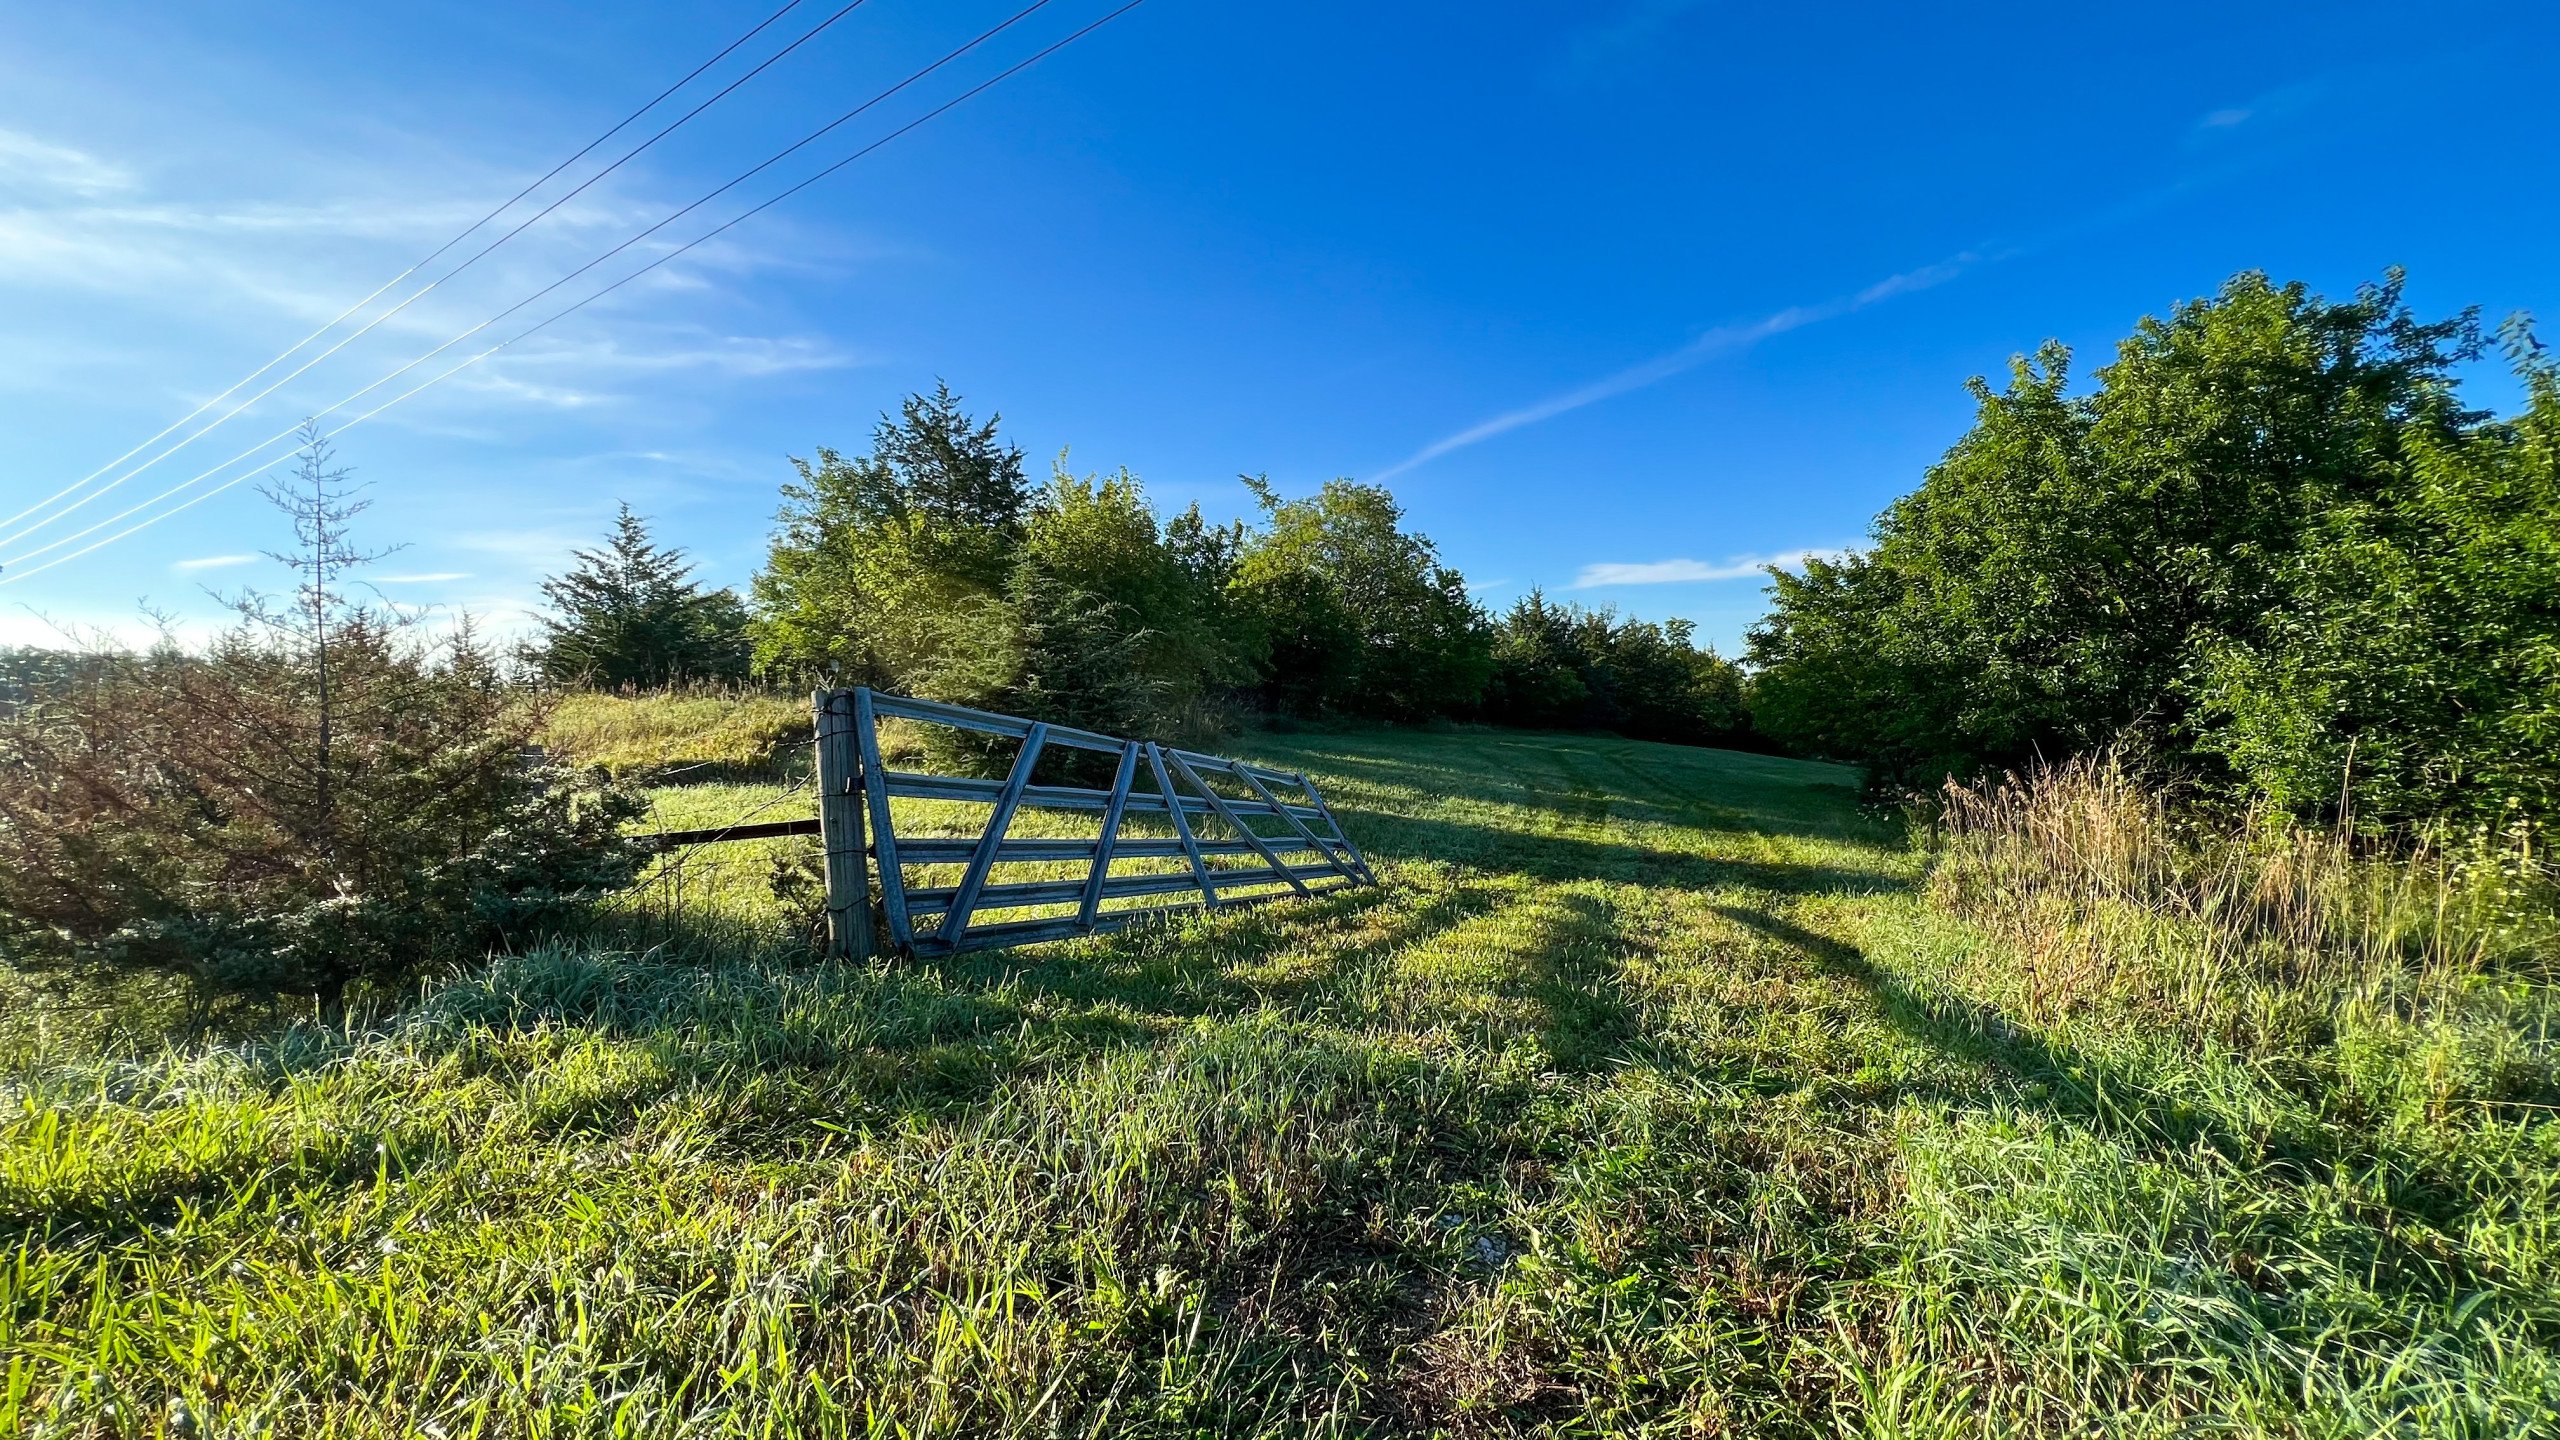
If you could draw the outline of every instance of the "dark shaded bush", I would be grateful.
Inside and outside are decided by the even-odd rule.
[[[579,551],[570,572],[544,581],[541,588],[554,613],[540,620],[540,641],[526,647],[524,658],[542,677],[555,683],[613,689],[738,681],[747,675],[751,653],[745,604],[729,589],[706,589],[691,578],[692,567],[681,549],[659,547],[650,537],[645,521],[624,504],[603,548]]]
[[[0,960],[24,969],[97,967],[177,973],[210,994],[310,995],[335,1004],[352,985],[525,937],[634,876],[641,858],[620,831],[641,809],[637,799],[542,762],[532,744],[540,716],[502,687],[495,663],[464,627],[440,650],[419,643],[402,615],[349,602],[341,588],[347,572],[376,558],[349,545],[349,522],[364,508],[313,427],[292,482],[265,491],[291,519],[296,548],[275,556],[299,577],[290,597],[239,596],[240,624],[198,656],[167,644],[146,654],[97,654],[61,671],[0,718]]]
[[[1751,720],[1744,706],[1742,676],[1737,666],[1695,643],[1693,623],[1680,618],[1661,623],[1620,618],[1614,611],[1553,604],[1535,590],[1515,604],[1495,630],[1492,673],[1483,708],[1486,718],[1502,724],[1534,728],[1609,730],[1637,738],[1677,743],[1731,745],[1748,740]]]

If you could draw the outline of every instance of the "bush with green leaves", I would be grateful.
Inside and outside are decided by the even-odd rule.
[[[2522,822],[2546,829],[2560,822],[2560,371],[2539,357],[2519,326],[2511,346],[2528,403],[2512,421],[2411,438],[2405,476],[2378,494],[2339,505],[2319,518],[2283,573],[2289,600],[2252,636],[2209,644],[2202,659],[2200,745],[2224,758],[2248,783],[2291,811],[2315,811],[2341,802],[2357,815],[2385,820],[2424,816],[2501,830]]]
[[[2525,417],[2502,424],[2459,403],[2458,368],[2483,352],[2473,316],[2421,322],[2403,305],[2398,274],[2340,304],[2251,273],[2136,329],[2087,394],[2069,391],[2067,351],[2050,344],[2000,392],[1976,380],[1976,423],[1915,490],[1880,516],[1865,554],[1774,578],[1774,607],[1750,638],[1758,725],[1808,751],[1867,762],[1884,779],[1917,782],[2079,754],[2134,733],[2195,780],[2263,793],[2306,815],[2348,802],[2379,826],[2484,811],[2559,819],[2552,654],[2560,594],[2548,539],[2560,526],[2551,468],[2550,373],[2517,331],[2531,404]]]

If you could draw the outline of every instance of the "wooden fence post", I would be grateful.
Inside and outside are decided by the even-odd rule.
[[[850,693],[820,690],[813,697],[817,778],[827,900],[829,955],[838,960],[866,959],[875,952],[866,851],[863,780]]]

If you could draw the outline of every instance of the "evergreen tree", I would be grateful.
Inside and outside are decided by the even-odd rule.
[[[241,622],[196,653],[165,644],[141,655],[104,651],[81,657],[76,683],[47,683],[0,715],[0,952],[19,968],[150,969],[187,977],[212,995],[305,995],[335,1007],[358,982],[383,980],[531,937],[632,876],[643,857],[619,832],[641,809],[637,800],[525,756],[541,713],[509,693],[464,621],[440,648],[421,643],[404,615],[351,598],[350,573],[383,553],[355,547],[351,523],[365,508],[318,430],[307,428],[297,469],[265,492],[291,521],[293,544],[275,555],[297,578],[290,595],[238,597]]]
[[[841,683],[899,684],[954,660],[943,649],[955,637],[951,621],[1006,590],[1021,541],[1029,493],[1020,450],[998,440],[998,418],[977,422],[961,411],[961,399],[939,384],[933,394],[908,396],[897,415],[880,417],[869,454],[851,457],[820,447],[815,461],[794,459],[799,480],[786,486],[766,566],[753,583],[757,664],[768,671],[832,677]]]
[[[391,551],[358,552],[349,541],[351,523],[370,506],[348,482],[352,470],[336,464],[333,448],[314,422],[304,422],[293,481],[262,483],[261,492],[290,519],[295,548],[268,556],[291,569],[298,579],[292,600],[279,604],[253,591],[233,603],[246,620],[267,630],[305,663],[286,672],[294,688],[303,691],[293,708],[307,715],[311,757],[303,769],[311,789],[305,820],[310,842],[325,850],[334,840],[334,786],[341,761],[334,740],[351,713],[382,698],[349,686],[333,663],[346,653],[384,644],[401,623],[400,617],[351,602],[343,589],[346,574],[387,556]]]
[[[611,688],[739,678],[745,674],[748,656],[745,612],[737,597],[726,589],[706,590],[691,579],[692,568],[680,549],[659,547],[649,536],[646,522],[626,504],[619,508],[612,536],[602,549],[576,551],[576,564],[567,575],[545,580],[541,588],[557,615],[541,619],[543,638],[527,655],[547,680]]]
[[[891,477],[902,506],[927,524],[954,532],[983,531],[1017,540],[1030,491],[1021,450],[997,439],[998,415],[977,423],[962,411],[960,399],[939,381],[932,395],[910,395],[902,404],[898,422],[884,420],[875,433],[874,462]]]

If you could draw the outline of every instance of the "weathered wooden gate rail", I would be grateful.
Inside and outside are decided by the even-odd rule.
[[[1026,719],[855,688],[814,695],[820,817],[660,835],[661,847],[817,833],[824,843],[831,952],[848,958],[890,949],[902,954],[948,954],[1102,932],[1165,913],[1376,883],[1370,867],[1305,774]],[[894,770],[882,761],[878,724],[887,717],[949,727],[1019,742],[1009,770],[1001,781]],[[976,836],[900,836],[893,798],[986,804],[987,821]],[[1113,756],[1116,776],[1109,788],[1032,783],[1041,756],[1056,747]],[[1007,830],[1025,808],[1099,813],[1099,833],[1090,838],[1010,838]],[[994,867],[1014,863],[1081,864],[1083,872],[1070,878],[995,882]],[[908,866],[961,866],[953,885],[913,886]],[[1181,860],[1179,871],[1113,875],[1115,861]],[[1123,835],[1129,816],[1163,816],[1171,837]],[[1061,911],[980,925],[980,913],[1026,909]],[[1193,900],[1104,909],[1109,902],[1193,894]],[[870,896],[874,861],[879,883],[877,917]],[[1241,793],[1222,793],[1210,783],[1219,778]]]

